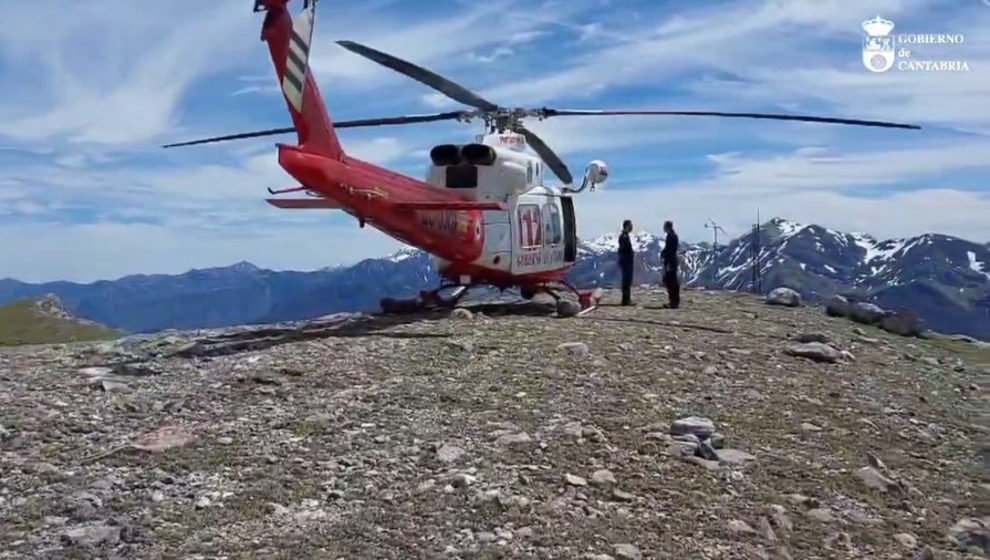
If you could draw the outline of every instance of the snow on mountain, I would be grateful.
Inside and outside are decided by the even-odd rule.
[[[391,262],[401,262],[408,259],[413,258],[421,254],[423,251],[410,246],[405,246],[384,257],[387,260]]]
[[[583,252],[598,255],[609,252],[616,253],[618,250],[618,243],[619,233],[611,232],[593,239],[580,241],[578,250],[579,254]],[[651,233],[644,231],[639,231],[630,233],[630,242],[635,252],[644,252],[657,243],[661,238]]]
[[[986,272],[986,262],[977,260],[976,252],[971,251],[967,251],[966,253],[970,269],[974,271],[982,274],[988,278],[990,278],[990,272]]]
[[[781,237],[785,240],[795,235],[807,227],[801,224],[784,219],[776,218],[769,222],[769,225],[776,227]]]

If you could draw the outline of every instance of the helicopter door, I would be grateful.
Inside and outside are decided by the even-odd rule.
[[[512,262],[512,239],[509,213],[505,211],[484,211],[485,232],[484,251],[484,266],[502,270],[509,270]]]
[[[560,199],[562,209],[563,219],[564,253],[564,262],[575,262],[577,250],[576,224],[573,201],[571,197],[563,195]]]

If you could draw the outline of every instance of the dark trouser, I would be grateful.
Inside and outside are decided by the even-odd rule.
[[[670,307],[679,307],[680,301],[680,287],[678,278],[677,269],[667,269],[663,276],[663,282],[666,288]]]
[[[633,263],[620,263],[620,266],[622,278],[622,304],[627,305],[631,303],[631,290],[633,274]]]

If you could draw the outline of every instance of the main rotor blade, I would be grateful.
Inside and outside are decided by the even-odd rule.
[[[573,178],[566,165],[548,145],[534,133],[521,125],[517,125],[516,130],[525,136],[527,142],[564,184],[568,185],[572,184]]]
[[[222,136],[164,145],[161,147],[167,148],[192,145],[225,141],[239,139],[256,137],[286,133],[295,131],[295,127],[272,129],[260,131]]]
[[[406,124],[456,119],[469,116],[465,111],[453,111],[440,113],[430,114],[366,119],[336,122],[333,124],[334,128],[345,128],[369,126],[390,125]]]
[[[342,121],[333,124],[334,128],[347,128],[371,126],[406,124],[456,119],[469,116],[467,112],[459,111],[420,115],[415,115]],[[295,127],[288,127],[254,132],[236,134],[171,144],[161,146],[165,148],[217,142],[294,132]]]
[[[796,121],[817,122],[852,125],[909,129],[920,129],[920,126],[914,125],[879,121],[796,115],[756,113],[744,113],[701,111],[688,111],[614,110],[563,110],[544,108],[539,110],[544,117],[559,116],[621,115],[653,115],[676,116],[718,116],[722,117],[785,120]]]
[[[416,80],[428,86],[461,103],[472,106],[485,111],[494,111],[498,109],[497,105],[483,98],[463,87],[429,70],[391,55],[352,41],[341,40],[336,42],[347,49]]]

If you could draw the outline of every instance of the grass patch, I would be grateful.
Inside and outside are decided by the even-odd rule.
[[[990,348],[962,341],[938,339],[931,341],[934,346],[957,355],[965,361],[975,365],[986,366],[990,366]]]
[[[106,340],[124,336],[125,332],[93,323],[47,315],[39,311],[35,300],[25,299],[0,307],[0,346],[9,346],[31,344],[49,344],[96,340]]]

